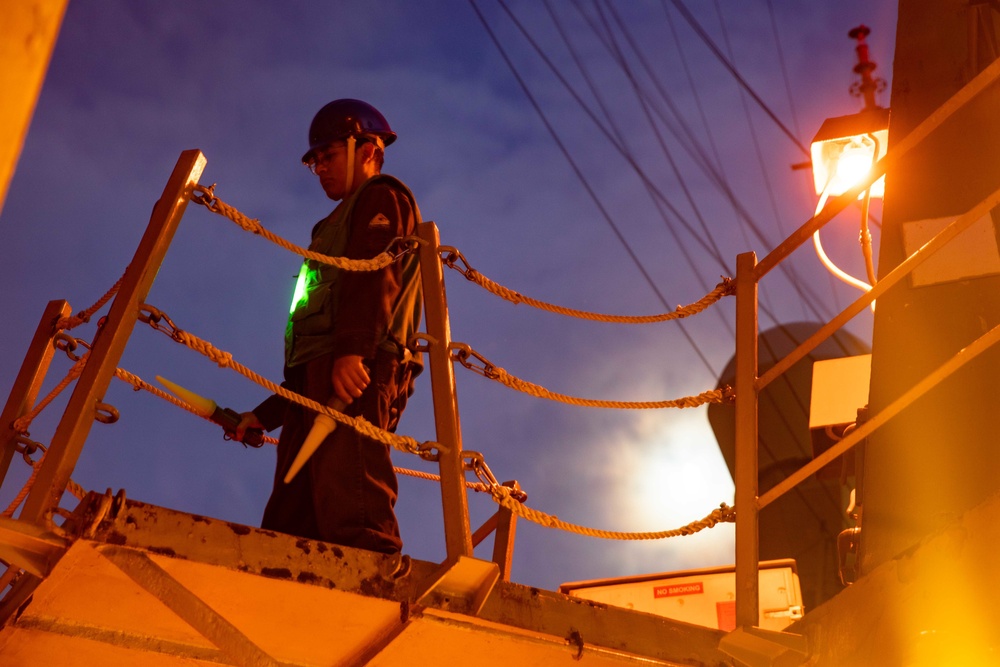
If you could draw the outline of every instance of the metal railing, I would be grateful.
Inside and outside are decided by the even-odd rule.
[[[758,376],[758,285],[766,275],[842,211],[958,110],[1000,77],[1000,60],[996,60],[894,145],[861,182],[829,203],[758,263],[754,252],[738,255],[736,279],[735,475],[736,537],[736,627],[755,627],[759,621],[759,512],[827,464],[863,441],[874,431],[1000,339],[1000,326],[989,331],[959,352],[883,409],[813,460],[760,496],[758,491],[758,402],[760,392],[921,264],[1000,203],[1000,188],[957,219],[883,277],[874,287],[851,304],[763,374]]]

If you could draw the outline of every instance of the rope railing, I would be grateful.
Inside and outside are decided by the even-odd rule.
[[[231,354],[192,334],[177,327],[158,309],[143,305],[139,318],[175,341],[207,357],[221,367],[231,369],[271,392],[314,411],[323,414],[371,439],[403,452],[434,461],[442,446],[435,442],[425,442],[379,429],[363,418],[353,418],[282,387],[234,360]],[[488,472],[486,481],[474,482],[464,481],[466,488],[489,494],[494,501],[515,515],[543,526],[603,539],[652,540],[691,534],[734,519],[735,511],[724,504],[704,518],[673,530],[650,532],[607,531],[562,521],[556,517],[526,506],[523,492],[501,485]],[[521,303],[547,311],[588,320],[633,324],[654,323],[684,318],[698,313],[734,292],[733,280],[725,278],[706,296],[694,303],[664,314],[645,316],[608,315],[566,308],[527,297],[487,278],[470,266],[462,254],[453,248],[441,246],[442,262],[490,292],[515,304]],[[453,345],[452,357],[467,367],[510,388],[539,397],[579,406],[624,409],[684,408],[732,400],[731,390],[727,387],[693,396],[663,401],[617,401],[586,399],[560,394],[514,376],[488,361],[465,344]],[[283,239],[214,195],[214,188],[197,185],[191,199],[248,231],[305,258],[350,271],[377,271],[389,265],[424,241],[411,237],[395,239],[386,251],[369,260],[355,260],[316,253]],[[116,368],[115,377],[208,420],[201,411],[121,368]],[[50,401],[82,372],[89,351],[76,361],[68,376],[54,391],[14,424],[22,431]],[[86,322],[115,294],[122,283],[122,278],[92,306],[73,317],[60,319],[55,325],[60,330],[69,329]],[[12,514],[28,492],[44,457],[43,453],[25,487],[8,510]],[[438,482],[440,475],[395,467],[395,472]],[[70,480],[69,490],[82,498],[83,489]],[[480,470],[487,467],[477,453],[479,464],[471,468],[483,479]],[[471,365],[470,356],[482,362],[482,367]],[[66,343],[66,351],[73,358],[71,346]],[[276,439],[266,436],[263,441],[275,443]]]
[[[543,387],[512,375],[502,368],[492,363],[469,346],[461,343],[452,343],[452,359],[470,370],[515,390],[532,396],[583,407],[618,409],[644,409],[687,408],[696,407],[710,403],[724,403],[734,400],[733,392],[729,386],[703,392],[698,395],[660,401],[618,401],[580,398],[550,391]],[[478,361],[480,366],[470,360],[470,356]]]
[[[567,308],[525,296],[488,278],[472,267],[461,252],[450,246],[439,247],[444,265],[462,274],[465,278],[490,292],[516,305],[521,303],[539,309],[554,313],[582,319],[612,323],[641,324],[656,323],[685,318],[703,311],[723,298],[735,294],[735,285],[731,278],[723,277],[721,282],[703,298],[689,305],[678,305],[674,311],[662,314],[643,316],[610,315]]]
[[[304,248],[285,239],[265,228],[259,220],[250,218],[214,195],[215,184],[207,187],[196,185],[191,200],[204,206],[209,210],[230,220],[242,228],[302,257],[349,271],[366,272],[380,270],[392,264],[423,241],[416,237],[394,238],[387,250],[370,259],[351,259],[344,257],[335,257],[323,254]],[[398,247],[399,251],[389,252]]]
[[[144,390],[207,421],[212,420],[202,412],[187,402],[146,382],[136,375],[120,368],[116,368],[116,377],[132,385],[137,391]],[[394,466],[392,470],[396,473],[430,481],[440,481],[440,475],[421,471]],[[490,490],[483,483],[466,481],[466,487],[474,491],[487,494]],[[271,436],[264,435],[261,441],[272,445],[277,444],[278,439]]]
[[[55,329],[60,331],[69,330],[85,323],[89,322],[91,317],[107,303],[118,291],[121,286],[124,279],[124,274],[100,299],[91,306],[74,316],[59,319],[55,324]]]
[[[641,324],[656,323],[685,318],[703,311],[723,298],[736,292],[731,278],[723,277],[714,289],[696,302],[686,305],[680,305],[672,312],[645,316],[614,315],[597,313],[563,307],[526,296],[501,285],[485,276],[471,266],[461,252],[450,246],[440,246],[439,251],[443,264],[457,271],[467,278],[495,295],[515,304],[523,303],[535,308],[576,318],[613,323]],[[350,271],[374,271],[385,268],[422,241],[416,237],[396,238],[386,251],[369,260],[352,259],[329,256],[306,249],[283,238],[264,227],[258,219],[251,218],[216,196],[213,186],[196,185],[191,200],[204,206],[209,210],[230,220],[246,231],[262,237],[277,245],[303,257]],[[395,246],[402,246],[397,253],[390,252]]]
[[[651,532],[610,531],[588,527],[564,521],[555,516],[528,507],[511,496],[511,490],[501,485],[490,490],[495,502],[520,517],[546,527],[596,538],[613,540],[636,541],[656,540],[691,535],[705,529],[714,527],[720,523],[735,523],[736,509],[723,503],[704,518],[675,529]]]
[[[608,315],[566,308],[528,297],[507,288],[484,276],[470,266],[462,254],[454,248],[442,246],[438,252],[447,253],[442,262],[490,292],[515,304],[522,303],[543,310],[577,318],[614,323],[645,324],[681,319],[703,311],[724,297],[736,293],[733,280],[724,277],[714,290],[698,301],[665,314],[645,316]],[[557,393],[511,375],[501,368],[492,364],[466,345],[457,345],[452,351],[453,358],[468,368],[511,388],[534,396],[580,406],[623,409],[651,409],[695,407],[709,403],[721,403],[733,400],[732,390],[728,387],[704,392],[698,395],[662,401],[631,402],[584,399]],[[498,484],[478,484],[477,490],[489,492],[493,500],[518,516],[541,525],[606,539],[652,540],[691,534],[720,523],[734,521],[735,512],[724,504],[703,519],[674,530],[643,533],[607,531],[569,523],[524,505],[524,497],[512,497],[513,490]],[[349,270],[369,270],[365,265],[350,265],[349,260],[318,255],[290,243],[268,231],[257,220],[249,218],[216,197],[213,188],[197,187],[193,200],[226,217],[247,231],[264,237],[280,246],[308,258]],[[233,368],[258,384],[312,409],[328,414],[339,422],[352,426],[348,418],[303,397],[291,397],[290,392],[237,367],[227,354],[214,349],[207,343],[176,329],[168,335],[212,359],[221,366]],[[415,476],[439,480],[440,476],[414,471]],[[412,442],[401,447],[393,443],[388,444],[411,454]],[[476,367],[469,362],[470,355],[482,362],[483,367]],[[393,260],[383,258],[379,268]]]
[[[139,320],[149,324],[153,328],[164,333],[173,340],[205,356],[223,368],[229,368],[271,392],[318,413],[324,414],[340,424],[350,427],[366,437],[387,445],[405,453],[414,454],[423,458],[434,457],[433,450],[442,448],[440,443],[428,441],[422,443],[411,437],[395,434],[376,427],[362,417],[351,417],[313,400],[291,391],[258,374],[234,359],[232,354],[219,349],[207,341],[179,328],[164,313],[146,304],[140,308]]]

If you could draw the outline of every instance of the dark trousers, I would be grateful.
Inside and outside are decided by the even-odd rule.
[[[312,425],[315,413],[291,402],[286,412],[277,448],[277,462],[273,488],[263,516],[262,528],[313,539],[386,553],[400,552],[402,545],[394,509],[398,488],[390,457],[389,446],[363,437],[350,427],[340,424],[324,441],[290,483],[284,484],[284,478]],[[373,360],[366,361],[371,381],[365,391],[346,408],[345,414],[361,417],[384,430],[394,430],[407,398],[408,380],[406,370],[392,354],[380,350]],[[325,405],[332,395],[332,356],[325,355],[288,370],[285,386]]]

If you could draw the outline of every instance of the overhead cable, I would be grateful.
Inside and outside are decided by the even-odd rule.
[[[669,309],[668,303],[605,208],[554,129],[527,85],[514,66],[507,53],[474,0],[468,0],[484,28],[498,50],[533,107],[582,184],[619,241],[650,287],[664,306]],[[714,376],[716,372],[696,342],[683,325],[679,323],[680,330],[708,371]],[[502,0],[498,0],[502,6],[507,9]]]

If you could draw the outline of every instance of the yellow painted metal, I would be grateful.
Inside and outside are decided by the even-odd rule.
[[[758,455],[758,394],[755,386],[758,369],[758,286],[755,273],[756,255],[750,252],[737,256],[736,288],[735,447],[735,502],[737,514],[735,535],[736,541],[735,566],[736,570],[736,623],[738,627],[759,625],[759,587],[758,574],[759,560]]]
[[[512,664],[574,666],[580,661],[600,667],[647,665],[720,665],[728,658],[717,648],[722,632],[498,580],[491,585],[477,615],[458,610],[446,596],[430,595],[424,607],[413,602],[441,573],[438,565],[293,537],[149,505],[130,500],[104,514],[100,495],[90,494],[65,527],[75,540],[51,573],[35,590],[31,602],[0,629],[0,663],[15,667],[65,663],[70,654],[76,667],[116,664],[193,665],[242,664],[205,637],[220,631],[231,640],[237,634],[279,664],[295,666],[464,664],[473,662],[484,667],[507,667]],[[495,564],[463,559],[456,585],[438,589],[482,595]],[[223,623],[224,629],[195,627],[204,622]]]
[[[0,3],[0,73],[0,97],[4,101],[0,106],[0,211],[2,211],[5,199],[37,102],[66,8],[68,0],[19,0]]]
[[[434,575],[422,584],[415,597],[416,604],[422,606],[434,606],[471,615],[477,615],[499,579],[499,569],[496,563],[463,556],[445,561]]]
[[[432,221],[420,224],[418,232],[423,242],[419,249],[420,268],[422,278],[428,351],[437,439],[443,446],[439,460],[447,558],[456,559],[460,556],[471,556],[473,551],[462,450],[462,443],[453,366],[450,355],[451,340],[443,272],[439,255],[440,237],[436,226]]]
[[[54,354],[53,338],[56,333],[54,325],[59,318],[68,316],[71,312],[70,304],[64,300],[55,300],[48,303],[33,337],[12,388],[7,402],[0,417],[0,478],[0,486],[5,478],[17,444],[17,434],[12,427],[13,422],[30,411],[34,404]]]
[[[516,531],[517,516],[505,507],[500,507],[496,513],[497,523],[494,538],[493,561],[498,565],[501,580],[510,581]]]
[[[902,395],[827,450],[797,471],[770,489],[760,499],[759,504],[761,508],[769,504],[824,466],[855,446],[903,410],[978,356],[1000,341],[1000,325],[998,325],[974,341],[909,389]]]
[[[43,524],[48,512],[57,505],[65,489],[94,419],[96,406],[105,393],[136,322],[141,304],[145,300],[189,200],[190,194],[205,166],[206,160],[200,150],[188,150],[181,154],[160,198],[154,207],[149,225],[125,274],[104,326],[104,333],[96,339],[87,364],[78,382],[50,444],[50,448],[21,514],[21,519]]]
[[[750,627],[743,627],[730,632],[720,643],[720,648],[737,660],[739,664],[748,667],[771,667],[778,664],[784,667],[792,667],[805,664],[808,658],[808,642],[806,638],[798,634],[771,631]]]
[[[250,640],[231,623],[174,578],[142,552],[108,544],[98,549],[99,553],[110,561],[131,579],[162,602],[172,611],[217,646],[231,663],[243,667],[278,667],[278,662]]]
[[[870,419],[863,425],[818,457],[770,489],[761,497],[759,507],[763,508],[816,472],[822,467],[860,442],[888,420],[934,387],[995,342],[997,334],[996,330],[991,330],[961,351]],[[991,195],[954,221],[916,252],[883,277],[871,291],[857,300],[840,315],[823,327],[765,374],[769,380],[774,378],[774,368],[789,366],[802,357],[836,330],[849,313],[856,314],[867,307],[870,302],[912,273],[917,266],[1000,204],[1000,188]],[[763,376],[757,386],[765,384]]]
[[[47,576],[54,565],[64,553],[69,544],[68,540],[34,525],[5,517],[0,517],[0,559],[37,577]]]

